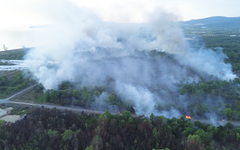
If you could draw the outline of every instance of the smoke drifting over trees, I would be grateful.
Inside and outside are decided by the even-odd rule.
[[[96,15],[87,10],[79,8],[69,3],[61,1],[64,7],[52,8],[48,9],[44,12],[58,23],[56,24],[36,29],[36,35],[35,44],[39,46],[29,51],[25,58],[27,60],[43,60],[45,63],[32,64],[30,63],[26,64],[30,70],[36,77],[38,82],[42,84],[45,89],[57,89],[59,84],[63,81],[67,80],[73,82],[80,81],[79,88],[84,86],[91,87],[98,86],[109,87],[120,96],[123,101],[128,99],[134,107],[136,114],[149,116],[152,113],[169,117],[179,117],[181,114],[172,107],[167,111],[158,112],[155,108],[159,105],[173,104],[182,105],[187,97],[179,94],[179,89],[182,84],[187,83],[199,82],[200,76],[206,80],[212,76],[217,79],[222,80],[232,80],[237,76],[232,73],[230,64],[225,64],[224,59],[228,57],[219,50],[215,51],[203,48],[199,49],[194,48],[185,38],[181,29],[177,22],[178,18],[177,16],[161,10],[155,11],[147,18],[148,22],[139,24],[127,24],[109,23],[101,21]],[[51,60],[52,65],[47,64]],[[52,4],[46,4],[48,7]]]

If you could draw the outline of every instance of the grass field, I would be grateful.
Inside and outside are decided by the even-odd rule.
[[[21,101],[30,102],[39,103],[41,102],[42,104],[43,100],[43,93],[44,95],[43,91],[37,89],[37,87],[35,87],[31,89],[9,100],[14,101]]]
[[[12,71],[0,71],[0,77],[5,76],[11,76],[17,73],[18,72],[20,72],[18,70],[14,70]]]
[[[17,71],[0,71],[0,99],[3,99],[8,97],[18,92],[35,83],[35,82],[28,73],[29,72]]]

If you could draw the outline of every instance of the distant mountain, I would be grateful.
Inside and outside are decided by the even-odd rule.
[[[202,26],[212,28],[240,28],[240,17],[226,17],[220,16],[216,16],[214,17],[205,18],[201,19],[198,19],[182,22],[182,25],[185,26]]]

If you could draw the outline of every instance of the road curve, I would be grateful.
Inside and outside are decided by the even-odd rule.
[[[9,101],[12,98],[36,86],[36,84],[35,84],[9,97],[5,99],[0,99],[0,104],[8,103],[13,104],[19,105],[23,105],[37,107],[42,107],[51,109],[56,108],[60,110],[67,110],[77,112],[83,112],[89,114],[100,114],[104,113],[104,111],[98,110],[88,109],[77,107],[70,107],[55,105],[46,104],[34,103],[19,102]],[[191,119],[191,123],[192,121],[193,123],[198,120],[199,121],[206,124],[211,124],[216,126],[223,125],[224,125],[228,122],[226,121],[211,120],[195,119]],[[231,123],[236,127],[240,127],[240,122],[232,121],[228,121]],[[109,112],[114,115],[118,113],[116,112]],[[137,115],[133,114],[132,113],[132,117],[137,117]]]

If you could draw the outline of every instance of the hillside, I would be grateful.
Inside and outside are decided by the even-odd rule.
[[[240,28],[240,17],[227,17],[219,16],[215,16],[213,17],[206,18],[200,19],[196,19],[188,21],[182,22],[183,26],[197,26],[213,28]]]
[[[27,53],[30,48],[27,48],[23,49],[16,49],[4,51],[0,51],[0,59],[9,60],[22,60],[25,54]]]

